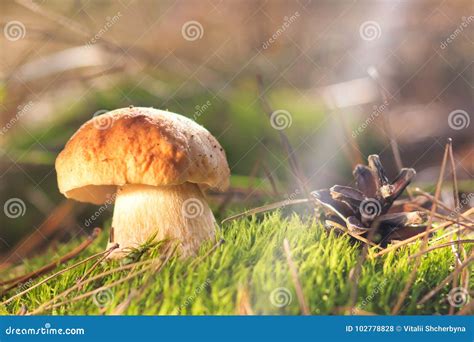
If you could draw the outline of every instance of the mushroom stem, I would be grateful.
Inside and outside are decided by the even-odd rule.
[[[114,258],[122,257],[128,249],[141,245],[154,236],[155,241],[167,239],[180,242],[181,254],[186,257],[196,253],[202,242],[213,237],[215,232],[215,219],[199,187],[192,183],[185,183],[180,185],[168,186],[126,185],[119,188],[116,199],[112,223],[113,231],[112,238],[109,244],[118,243],[120,248],[110,256]]]

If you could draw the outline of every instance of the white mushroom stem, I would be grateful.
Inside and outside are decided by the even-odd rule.
[[[113,230],[109,244],[118,243],[120,248],[116,252],[112,253],[112,257],[121,257],[131,247],[137,247],[144,243],[154,236],[156,241],[167,239],[178,241],[180,245],[180,251],[183,256],[189,256],[195,254],[202,242],[213,237],[215,232],[215,219],[201,191],[197,185],[192,183],[185,183],[180,185],[172,186],[127,185],[119,188],[115,203],[112,225]]]

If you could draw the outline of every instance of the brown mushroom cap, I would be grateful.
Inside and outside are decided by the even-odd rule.
[[[56,167],[59,189],[66,197],[80,201],[101,204],[107,201],[116,191],[117,186],[129,184],[140,184],[156,186],[177,185],[187,182],[195,183],[203,187],[211,187],[222,191],[228,187],[230,172],[224,151],[216,139],[204,127],[181,115],[152,108],[131,107],[114,110],[93,118],[84,124],[71,138],[56,159]]]

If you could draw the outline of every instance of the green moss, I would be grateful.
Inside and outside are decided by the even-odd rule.
[[[292,257],[297,267],[305,298],[312,314],[337,314],[339,308],[348,304],[351,288],[349,274],[356,264],[362,248],[345,235],[338,235],[333,231],[328,231],[315,221],[305,222],[297,216],[285,219],[275,212],[258,221],[257,218],[240,220],[225,226],[218,237],[226,241],[207,257],[205,256],[214,243],[202,247],[201,258],[194,261],[174,258],[159,272],[147,272],[96,296],[85,298],[45,312],[62,315],[113,313],[117,305],[125,301],[134,289],[140,289],[144,283],[151,285],[136,295],[123,313],[152,315],[175,314],[237,314],[243,291],[248,295],[248,303],[255,314],[283,314],[298,315],[301,311],[283,249],[283,239],[288,238],[292,251]],[[358,285],[357,305],[360,309],[380,314],[389,314],[405,284],[413,266],[413,259],[408,258],[419,246],[411,245],[377,259],[369,259],[364,263]],[[402,309],[401,314],[446,314],[450,308],[447,299],[448,286],[423,306],[417,306],[416,302],[452,271],[452,255],[448,247],[430,252],[423,258],[416,280]],[[67,272],[0,308],[0,314],[16,313],[24,304],[30,312],[72,285],[93,265],[93,261]],[[132,273],[129,269],[108,276],[86,285],[79,291],[71,293],[67,298],[71,298],[116,281]],[[106,233],[82,254],[62,267],[70,265],[89,255],[102,251],[106,243]],[[52,253],[25,262],[23,272],[36,269],[58,256]],[[101,263],[88,277],[120,266],[119,261]],[[142,256],[140,260],[156,257],[159,252],[159,248],[152,248]],[[79,241],[75,241],[61,247],[61,253],[72,249]],[[97,304],[103,298],[106,305],[101,310]],[[14,295],[16,290],[11,290],[2,300]],[[288,305],[278,306],[279,301],[287,301]],[[16,275],[12,270],[8,277]]]

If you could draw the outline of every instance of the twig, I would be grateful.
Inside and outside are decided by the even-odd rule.
[[[294,284],[298,300],[301,308],[304,315],[310,315],[310,311],[306,302],[300,281],[298,275],[297,268],[293,261],[291,256],[291,252],[288,240],[285,238],[283,242],[283,246],[286,256],[287,261],[291,275],[293,283]]]
[[[395,305],[392,311],[392,315],[396,315],[400,310],[405,300],[416,277],[419,265],[420,265],[422,260],[419,255],[415,260],[414,266],[402,291],[399,296]],[[435,193],[435,199],[438,200],[440,196],[442,184],[443,184],[445,170],[448,156],[449,142],[446,146],[443,158],[440,172]],[[436,212],[437,206],[437,202],[436,200],[432,205],[431,211],[425,231],[431,229],[433,220],[434,213]],[[420,249],[421,253],[425,250],[428,244],[428,235],[424,235]]]

